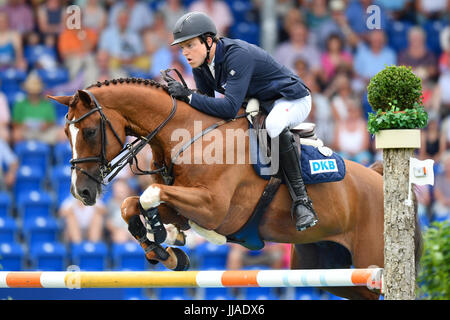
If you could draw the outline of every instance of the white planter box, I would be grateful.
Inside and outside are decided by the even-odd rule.
[[[420,148],[421,144],[421,136],[420,129],[393,129],[389,130],[381,130],[375,134],[375,146],[377,149],[398,148]]]

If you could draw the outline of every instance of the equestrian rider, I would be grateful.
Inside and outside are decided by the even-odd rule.
[[[171,45],[178,45],[181,49],[184,56],[192,68],[197,88],[200,94],[192,91],[176,81],[167,81],[170,94],[176,98],[186,102],[196,109],[213,116],[227,119],[234,118],[237,114],[245,99],[249,97],[258,99],[263,109],[268,115],[266,119],[266,128],[269,135],[272,139],[279,136],[280,165],[286,178],[288,187],[293,199],[292,214],[296,220],[296,227],[299,232],[314,225],[319,221],[312,206],[312,202],[307,193],[302,177],[297,150],[290,129],[295,127],[306,119],[311,109],[311,98],[309,90],[300,78],[284,66],[277,62],[265,50],[244,41],[226,38],[218,38],[215,24],[206,14],[198,12],[190,12],[181,17],[176,23],[173,32],[174,40]],[[215,98],[214,90],[223,94],[224,98]]]

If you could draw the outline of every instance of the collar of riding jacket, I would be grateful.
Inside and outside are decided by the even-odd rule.
[[[222,39],[218,39],[220,40],[216,42],[216,46],[214,60],[215,65],[221,64],[223,62],[224,54],[224,48]]]

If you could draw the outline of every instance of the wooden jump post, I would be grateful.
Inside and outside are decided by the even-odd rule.
[[[431,177],[432,169],[425,167],[422,175],[411,174],[411,167],[416,170],[416,165],[424,165],[413,159],[415,149],[420,148],[420,128],[424,128],[427,124],[428,116],[424,108],[422,100],[422,80],[412,72],[412,67],[392,65],[385,68],[372,77],[367,88],[367,95],[368,101],[375,113],[368,116],[368,129],[370,133],[375,134],[375,147],[383,150],[384,228],[384,297],[388,300],[415,300],[416,277],[415,244],[421,239],[415,239],[416,231],[416,223],[414,197],[412,190],[412,182],[421,185]]]
[[[414,154],[414,149],[420,147],[420,130],[404,130],[384,130],[376,135],[376,148],[383,148],[383,161],[384,171],[383,175],[384,189],[384,296],[385,300],[414,300],[416,283],[415,266],[415,212],[414,205],[408,205],[405,201],[411,193],[409,181],[410,167],[410,159]]]

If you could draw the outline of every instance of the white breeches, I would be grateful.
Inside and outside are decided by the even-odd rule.
[[[277,137],[286,127],[293,128],[300,124],[306,119],[309,114],[311,110],[311,94],[302,98],[294,100],[288,100],[284,98],[281,98],[275,101],[273,108],[266,118],[266,127],[268,134],[271,138]]]

